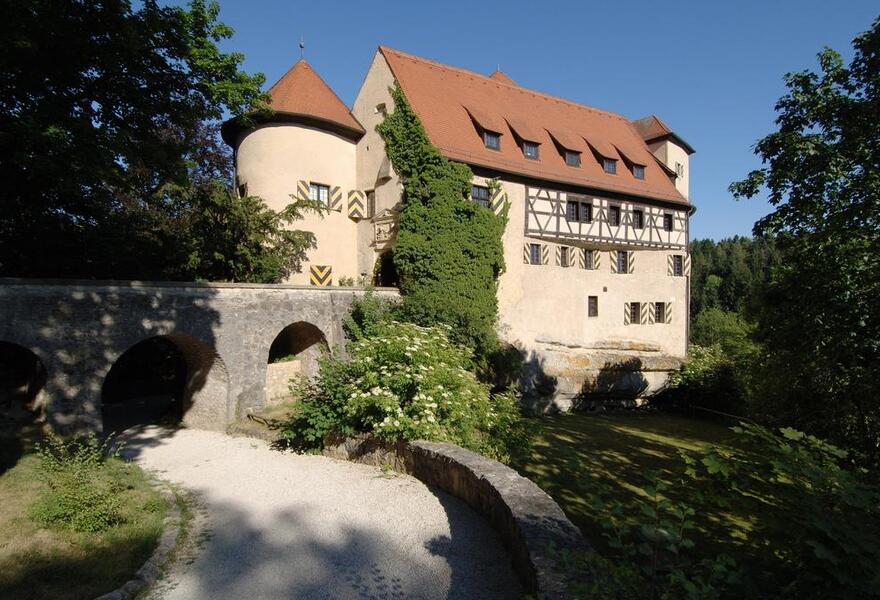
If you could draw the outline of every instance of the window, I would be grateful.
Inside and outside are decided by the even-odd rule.
[[[597,250],[584,249],[584,265],[587,270],[594,270],[596,267],[596,254]]]
[[[633,175],[636,179],[645,180],[645,167],[640,165],[633,165],[632,170]]]
[[[568,201],[566,205],[566,210],[567,220],[572,221],[577,221],[579,217],[579,203],[575,201]]]
[[[570,264],[570,253],[568,247],[564,246],[560,248],[560,266],[564,267],[568,267]]]
[[[531,243],[529,246],[529,263],[535,265],[541,264],[541,244]]]
[[[386,105],[385,103],[380,103],[376,105],[375,109],[375,113],[383,115],[383,116],[387,114],[387,110]]]
[[[673,223],[673,215],[669,213],[665,213],[663,216],[663,225],[665,231],[673,231],[674,226]]]
[[[673,276],[683,276],[683,255],[673,255]]]
[[[680,177],[684,177],[685,169],[683,164],[676,161],[675,166],[675,171],[677,176]]]
[[[329,187],[321,184],[310,183],[309,188],[309,197],[311,201],[320,202],[326,205],[328,203],[329,195]]]
[[[565,159],[566,165],[575,167],[579,167],[581,164],[581,156],[580,152],[565,150]]]
[[[484,186],[472,185],[472,200],[476,203],[486,208],[489,208],[489,188]]]
[[[585,222],[589,223],[593,221],[592,208],[592,204],[588,203],[580,203],[580,212],[579,216],[581,222]]]
[[[644,226],[644,214],[643,210],[635,209],[633,211],[633,227],[637,229],[642,229]]]
[[[654,302],[654,324],[660,324],[665,323],[666,319],[666,303],[662,302]]]
[[[375,190],[367,190],[366,193],[366,217],[369,218],[375,216]]]
[[[500,134],[495,132],[488,131],[484,131],[483,135],[485,146],[490,149],[496,150],[500,150]]]
[[[238,198],[246,198],[248,195],[248,188],[247,183],[245,183],[237,186],[237,190]]]
[[[536,143],[527,141],[523,141],[523,153],[525,157],[530,159],[537,160],[539,157],[539,145]]]
[[[609,224],[612,226],[619,226],[620,224],[621,210],[619,206],[610,206],[609,209]]]
[[[612,174],[616,174],[616,160],[604,158],[603,161],[603,168],[606,173]]]
[[[598,296],[588,296],[588,317],[598,317]]]
[[[622,274],[628,272],[628,251],[617,251],[616,261],[617,265],[617,272]]]
[[[631,302],[629,307],[630,311],[630,324],[636,324],[640,323],[640,318],[641,304],[637,302]]]

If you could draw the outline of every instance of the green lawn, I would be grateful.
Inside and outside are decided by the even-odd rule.
[[[694,536],[698,548],[707,554],[723,551],[740,560],[746,559],[749,524],[755,517],[747,507],[733,507],[725,514],[701,507],[692,487],[682,480],[684,465],[679,455],[679,450],[695,450],[708,445],[730,446],[736,436],[726,425],[659,413],[638,413],[622,411],[605,415],[571,414],[531,419],[535,432],[534,444],[529,456],[519,458],[514,466],[524,475],[533,480],[553,497],[594,546],[601,550],[606,548],[601,522],[608,517],[590,501],[596,482],[609,484],[616,498],[631,508],[632,522],[643,517],[637,506],[653,471],[671,488],[666,495],[674,501],[687,501],[696,511],[697,530]]]
[[[3,444],[1,439],[0,444],[5,460],[14,457],[15,462],[0,475],[0,597],[21,600],[50,598],[57,600],[92,598],[112,590],[131,578],[151,554],[161,533],[167,503],[149,484],[148,476],[134,465],[125,463],[118,459],[108,459],[108,474],[122,488],[122,523],[102,533],[80,533],[38,527],[28,516],[28,511],[39,493],[41,484],[37,475],[38,457],[30,453],[19,458],[14,444]]]

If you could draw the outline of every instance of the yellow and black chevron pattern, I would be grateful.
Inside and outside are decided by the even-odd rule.
[[[549,265],[550,251],[549,246],[545,244],[541,244],[541,249],[542,265]]]
[[[530,264],[530,243],[525,243],[523,249],[523,260],[524,264]]]
[[[683,261],[683,271],[685,276],[690,276],[691,268],[691,258],[689,254],[686,254]]]
[[[618,273],[617,251],[609,251],[609,260],[612,273]]]
[[[301,201],[308,201],[310,197],[310,185],[309,181],[305,180],[299,180],[297,183],[297,199]]]
[[[649,303],[643,301],[640,305],[640,324],[647,324],[648,322],[649,307]]]
[[[631,314],[630,307],[630,303],[625,303],[623,304],[624,308],[624,325],[630,325]]]
[[[498,188],[494,190],[490,199],[490,207],[495,214],[499,215],[508,208],[507,194],[502,188]]]
[[[592,269],[597,270],[601,267],[601,253],[597,250],[592,250],[591,253],[593,261]]]
[[[316,286],[330,286],[332,283],[332,266],[328,265],[310,265],[310,284]]]
[[[363,192],[358,190],[352,190],[348,192],[348,217],[354,220],[362,219],[366,216],[365,201],[365,196]]]
[[[588,263],[591,259],[590,255],[591,251],[586,249],[581,249],[578,253],[578,268],[583,269],[587,268]]]
[[[627,251],[627,273],[634,274],[634,264],[635,252],[631,251]]]
[[[328,208],[335,211],[341,212],[342,208],[342,189],[338,186],[334,186],[329,189]]]
[[[665,308],[665,324],[672,324],[672,301],[667,301]]]
[[[674,254],[667,254],[667,276],[674,276]]]

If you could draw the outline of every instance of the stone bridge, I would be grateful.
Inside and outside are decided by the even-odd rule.
[[[232,421],[266,404],[267,368],[271,351],[285,336],[298,351],[320,340],[322,346],[341,349],[344,341],[342,323],[354,299],[364,291],[350,288],[278,285],[0,280],[0,343],[8,352],[24,349],[33,354],[36,367],[25,386],[34,390],[31,401],[41,409],[50,427],[63,431],[81,430],[102,431],[102,394],[108,374],[123,354],[145,340],[161,338],[186,360],[181,399],[183,423],[196,428],[222,430]],[[397,290],[379,289],[377,295],[394,296]]]

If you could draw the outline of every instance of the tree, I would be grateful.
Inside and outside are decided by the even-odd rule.
[[[231,36],[233,30],[218,21],[217,3],[194,0],[186,7],[160,7],[155,0],[144,0],[134,9],[128,0],[0,0],[3,18],[0,28],[0,171],[5,191],[0,210],[0,275],[161,279],[208,278],[264,280],[298,266],[295,258],[307,247],[309,236],[281,234],[266,208],[251,198],[239,206],[228,195],[231,166],[228,149],[220,144],[214,125],[227,114],[266,109],[261,74],[251,75],[241,71],[242,54],[220,52],[216,43]],[[262,251],[253,236],[286,241]],[[208,232],[224,239],[193,240],[190,236]],[[237,226],[214,227],[223,219]],[[251,222],[258,224],[255,231],[247,230]]]
[[[758,316],[758,335],[768,350],[766,385],[759,402],[767,417],[858,448],[873,460],[880,460],[880,381],[875,374],[880,370],[880,128],[880,19],[853,41],[854,55],[848,67],[837,52],[827,48],[818,55],[820,72],[805,71],[786,75],[787,94],[776,103],[778,130],[760,140],[754,149],[765,165],[730,187],[736,198],[753,197],[766,189],[774,210],[755,225],[755,233],[776,235],[782,254],[782,265],[774,271]]]
[[[502,236],[506,222],[506,214],[500,216],[470,200],[472,173],[467,165],[447,160],[430,142],[421,123],[399,86],[391,89],[396,108],[377,128],[384,140],[389,158],[404,184],[403,206],[399,219],[398,237],[393,256],[403,298],[400,310],[403,317],[420,325],[447,324],[453,327],[454,340],[475,349],[478,360],[498,350],[499,342],[494,328],[497,317],[497,279],[504,268]]]

